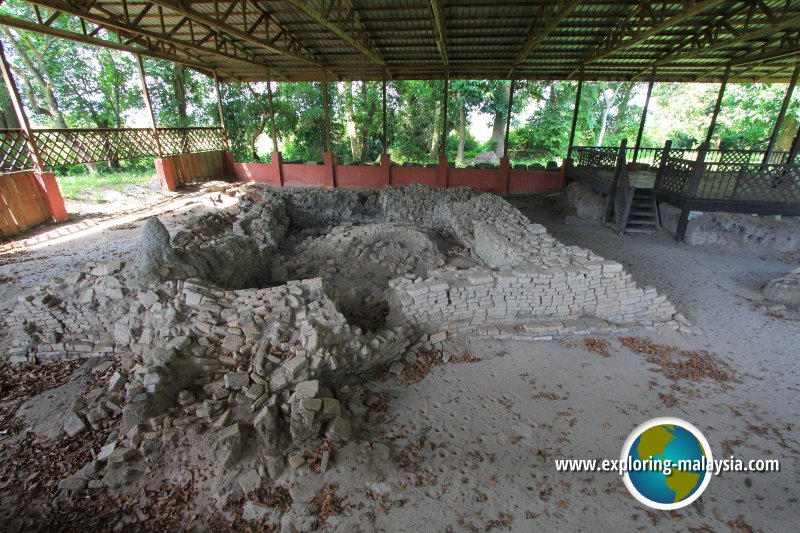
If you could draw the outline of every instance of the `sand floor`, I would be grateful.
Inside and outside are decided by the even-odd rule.
[[[419,384],[406,385],[393,378],[375,383],[373,389],[387,393],[387,414],[362,441],[344,446],[326,475],[304,474],[305,479],[288,479],[295,502],[304,501],[332,482],[340,486],[336,494],[344,499],[344,513],[330,518],[325,528],[341,531],[535,531],[647,529],[709,531],[793,530],[800,507],[800,430],[798,420],[800,322],[764,310],[759,292],[763,284],[797,266],[798,258],[762,251],[716,246],[691,247],[676,243],[667,233],[620,238],[611,230],[570,217],[559,202],[550,207],[518,197],[511,202],[565,244],[575,244],[622,263],[638,283],[657,287],[695,325],[703,330],[705,335],[631,333],[683,349],[713,351],[734,370],[742,381],[726,387],[712,381],[672,381],[642,357],[624,348],[616,337],[609,337],[611,353],[607,358],[586,350],[581,340],[538,342],[472,340],[471,347],[479,362],[442,365],[433,369]],[[780,473],[728,473],[713,479],[703,496],[688,508],[670,512],[648,510],[629,495],[619,475],[607,473],[556,472],[554,458],[618,458],[625,438],[639,424],[657,415],[685,418],[704,432],[716,458],[731,454],[743,459],[780,458]],[[143,209],[120,222],[53,244],[44,244],[20,253],[0,255],[0,301],[9,302],[16,293],[85,262],[127,258],[138,248],[138,228],[154,209]],[[231,204],[232,198],[216,204],[218,193],[177,195],[163,204],[163,220],[169,229],[193,212]],[[291,512],[301,516],[302,506],[294,505]]]

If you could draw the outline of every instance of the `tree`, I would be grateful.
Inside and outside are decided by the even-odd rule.
[[[22,76],[22,83],[32,111],[38,115],[48,117],[56,128],[66,128],[67,124],[54,90],[54,76],[51,69],[57,64],[51,56],[55,48],[62,44],[50,36],[25,33],[17,34],[5,26],[0,26],[0,31],[7,41],[12,47],[24,68],[18,69]],[[43,97],[44,106],[38,101]]]
[[[458,124],[457,128],[458,136],[457,151],[455,160],[458,167],[464,166],[464,158],[467,136],[467,118],[469,114],[480,106],[482,94],[481,82],[473,80],[455,80],[451,82],[451,91],[455,96],[451,101],[453,106],[458,112]]]

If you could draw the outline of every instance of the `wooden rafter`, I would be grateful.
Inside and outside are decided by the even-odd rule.
[[[269,39],[270,24],[273,20],[270,14],[254,1],[251,4],[250,0],[233,0],[225,17],[229,16],[237,6],[241,7],[243,27],[239,28],[221,19],[199,12],[192,8],[190,4],[173,0],[150,0],[152,3],[179,13],[192,20],[248,43],[262,48],[270,52],[282,55],[318,66],[323,67],[322,63],[309,52],[302,52],[299,43],[292,39],[295,50],[274,45]],[[256,6],[258,20],[251,26],[247,25],[247,6]],[[264,39],[256,37],[256,32],[261,25],[266,25],[266,34]],[[276,32],[276,36],[281,30],[280,27]],[[285,29],[282,36],[287,36]]]
[[[653,65],[658,66],[666,65],[689,59],[694,59],[713,52],[734,47],[745,43],[767,38],[783,30],[797,28],[800,24],[800,16],[796,16],[791,18],[779,21],[772,25],[754,30],[731,37],[730,34],[722,35],[710,33],[710,38],[705,41],[705,45],[699,45],[684,52],[679,52],[673,55],[668,56],[653,62]]]
[[[16,18],[0,15],[0,24],[22,30],[37,32],[85,44],[127,52],[134,54],[140,54],[159,59],[183,64],[210,75],[209,65],[188,57],[184,57],[177,53],[164,53],[157,51],[140,48],[114,41],[106,40],[48,26],[44,27]]]
[[[580,0],[563,0],[556,2],[543,4],[540,10],[530,28],[528,37],[515,58],[508,75],[512,79],[514,71],[519,64],[528,57],[532,50],[542,43],[558,26],[561,22],[573,12],[580,2]]]
[[[437,37],[437,47],[442,58],[442,62],[446,69],[448,68],[449,64],[447,53],[447,45],[444,20],[443,0],[430,0],[430,5],[434,27]]]
[[[87,22],[94,24],[113,33],[121,33],[124,38],[132,35],[143,39],[136,39],[145,49],[138,52],[155,51],[178,50],[198,52],[215,56],[226,59],[231,59],[263,67],[267,66],[265,62],[250,52],[235,45],[223,37],[218,40],[216,46],[205,46],[183,40],[169,34],[172,29],[159,33],[125,22],[123,17],[116,16],[112,13],[99,13],[93,12],[89,9],[53,0],[35,0],[34,3],[46,8],[57,9],[79,18],[84,27]],[[217,65],[207,65],[206,70],[214,69]]]
[[[364,27],[358,19],[353,8],[345,4],[345,0],[335,0],[329,3],[327,14],[322,12],[305,0],[285,0],[342,40],[360,52],[374,63],[386,69],[386,62],[375,50]]]
[[[731,63],[729,81],[789,81],[799,44],[800,0],[580,0],[473,2],[434,0],[413,3],[388,0],[112,0],[21,0],[33,7],[16,15],[7,14],[7,25],[183,63],[195,68],[218,71],[220,82],[240,80],[264,81],[267,68],[273,78],[295,81],[413,79],[567,79],[582,70],[582,80],[643,80],[657,66],[657,81],[721,81],[724,68]]]
[[[725,0],[704,0],[696,3],[690,3],[688,7],[676,14],[670,14],[669,8],[676,3],[672,1],[653,2],[649,1],[641,2],[598,47],[593,54],[583,62],[584,66],[629,48],[643,41],[722,3]]]

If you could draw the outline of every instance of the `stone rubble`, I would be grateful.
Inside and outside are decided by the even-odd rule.
[[[576,247],[565,247],[499,197],[464,189],[433,189],[416,186],[371,191],[274,189],[252,184],[234,209],[198,217],[171,238],[157,218],[148,220],[143,229],[143,246],[138,260],[86,265],[77,271],[20,297],[5,323],[13,335],[12,361],[73,357],[119,358],[107,384],[78,399],[64,418],[64,431],[71,437],[98,427],[111,430],[108,441],[85,469],[64,479],[62,490],[73,492],[97,486],[122,487],[144,471],[152,456],[187,435],[198,435],[196,447],[208,453],[202,457],[219,476],[218,501],[222,504],[237,490],[247,494],[260,488],[267,478],[276,479],[287,463],[292,470],[307,468],[308,451],[322,439],[335,443],[358,438],[375,402],[358,378],[381,366],[399,376],[420,348],[442,350],[444,362],[460,354],[447,346],[455,332],[489,336],[514,335],[542,339],[556,336],[660,324],[676,327],[673,306],[653,288],[639,288],[618,264]],[[253,465],[231,477],[225,473],[244,463]],[[332,458],[329,453],[318,467],[324,472]],[[251,463],[254,448],[262,462]]]
[[[800,267],[799,267],[782,276],[778,277],[770,281],[763,287],[762,291],[766,299],[794,308],[800,308]]]

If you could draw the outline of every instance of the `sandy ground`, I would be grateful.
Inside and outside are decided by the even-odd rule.
[[[622,238],[607,229],[569,217],[562,203],[544,208],[539,201],[512,200],[523,212],[566,244],[574,244],[624,264],[637,282],[657,287],[705,334],[691,337],[634,332],[657,342],[685,349],[713,351],[734,370],[742,381],[726,387],[711,381],[672,381],[612,336],[609,358],[585,350],[581,340],[538,342],[472,340],[471,350],[481,361],[435,367],[420,383],[405,385],[393,377],[372,386],[388,395],[386,417],[361,440],[341,448],[326,475],[300,474],[301,479],[286,478],[296,503],[305,500],[330,483],[337,483],[345,512],[329,519],[326,527],[339,531],[490,531],[632,530],[656,527],[660,530],[722,531],[792,530],[800,507],[800,436],[797,395],[800,376],[795,359],[800,345],[800,323],[761,308],[759,287],[796,266],[799,258],[762,251],[709,246],[693,247],[677,244],[667,233]],[[780,473],[729,473],[714,478],[703,496],[689,507],[673,512],[652,511],[633,500],[616,473],[556,473],[554,458],[618,458],[625,438],[637,425],[656,416],[679,416],[703,430],[716,458],[732,453],[739,458],[779,458]],[[62,242],[0,257],[0,300],[86,261],[129,257],[138,247],[138,227],[151,210],[143,210],[133,219]],[[192,212],[217,207],[209,200],[217,194],[180,194],[164,204],[163,220],[170,229]]]
[[[149,186],[132,186],[126,190],[127,195],[109,190],[106,203],[94,203],[66,200],[66,207],[71,219],[62,223],[41,225],[17,239],[0,242],[0,310],[13,302],[18,293],[69,272],[78,266],[90,261],[98,262],[129,259],[135,256],[139,243],[139,228],[148,217],[157,216],[171,230],[191,216],[198,215],[210,209],[223,208],[234,204],[236,199],[219,191],[220,187],[229,185],[223,182],[214,182],[186,189],[178,193],[151,190]]]

